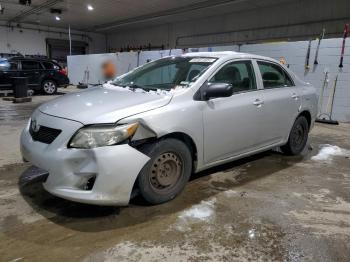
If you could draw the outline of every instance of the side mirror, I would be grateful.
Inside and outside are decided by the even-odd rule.
[[[213,84],[207,83],[206,87],[203,91],[203,96],[202,96],[204,100],[208,100],[212,98],[227,97],[231,97],[234,91],[234,90],[232,85],[227,83],[211,83]]]

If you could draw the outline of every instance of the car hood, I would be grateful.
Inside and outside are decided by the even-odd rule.
[[[48,102],[40,106],[39,110],[43,113],[80,122],[85,125],[88,124],[114,123],[123,118],[164,106],[170,102],[172,95],[164,93],[160,94],[147,92],[136,92],[119,87],[115,88],[97,87],[80,92],[68,94]]]

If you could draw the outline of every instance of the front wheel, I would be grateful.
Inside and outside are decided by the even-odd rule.
[[[141,171],[138,178],[138,186],[141,194],[144,199],[151,204],[158,204],[166,202],[174,198],[182,191],[189,179],[192,171],[192,157],[189,148],[182,142],[179,140],[170,138],[168,139],[160,140],[152,144],[149,144],[142,147],[141,151],[146,154],[151,158]]]
[[[286,144],[280,148],[285,154],[290,155],[299,155],[304,149],[307,143],[309,130],[309,127],[307,119],[303,116],[299,116],[296,120],[291,130],[287,144]]]
[[[47,95],[52,95],[56,93],[57,91],[57,85],[55,81],[51,80],[45,80],[44,82],[43,80],[42,87],[42,91]]]

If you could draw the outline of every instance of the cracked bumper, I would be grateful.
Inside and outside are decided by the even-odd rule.
[[[46,190],[52,194],[62,198],[82,203],[101,205],[116,205],[120,206],[128,204],[133,186],[137,176],[143,167],[148,162],[149,157],[126,144],[92,149],[73,149],[67,148],[67,143],[72,136],[82,125],[76,122],[51,116],[36,112],[34,116],[38,124],[54,128],[63,129],[61,134],[49,145],[39,142],[33,140],[29,132],[29,123],[23,131],[21,135],[21,151],[23,157],[34,165],[48,171],[49,175],[43,185]],[[87,182],[92,177],[96,178],[91,189],[86,189]]]

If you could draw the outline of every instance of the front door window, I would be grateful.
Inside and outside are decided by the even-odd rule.
[[[252,91],[257,89],[253,67],[251,61],[238,61],[227,64],[218,71],[209,81],[211,83],[227,83],[232,84],[235,93],[245,92]]]

